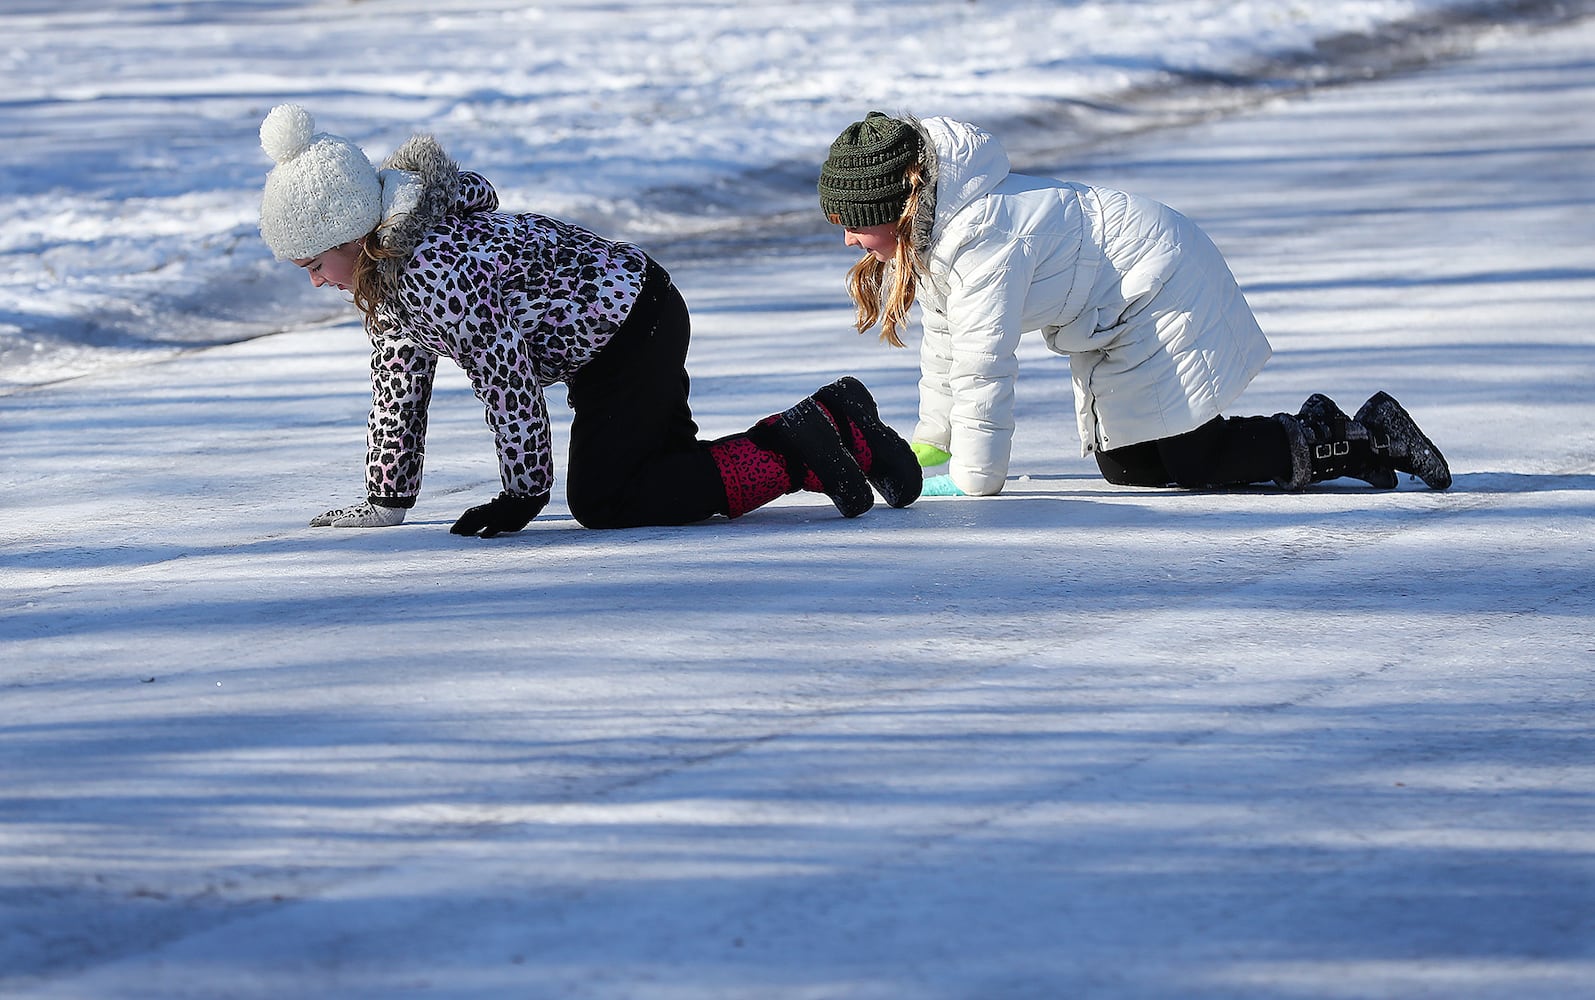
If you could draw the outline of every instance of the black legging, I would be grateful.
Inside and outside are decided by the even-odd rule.
[[[664,269],[650,260],[643,290],[627,321],[597,356],[566,381],[573,414],[566,485],[567,502],[576,521],[589,528],[614,528],[692,523],[726,511],[725,491],[718,469],[701,441],[688,401],[690,385],[685,363],[690,336],[690,319],[686,305]]]
[[[1191,432],[1096,453],[1097,462],[1106,481],[1117,485],[1155,487],[1174,485],[1194,489],[1263,483],[1290,478],[1292,464],[1284,427],[1274,417],[1255,416],[1231,418],[1217,417]]]

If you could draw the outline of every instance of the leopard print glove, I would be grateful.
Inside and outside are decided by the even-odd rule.
[[[402,523],[406,514],[405,508],[379,506],[366,501],[350,507],[331,510],[309,521],[311,527],[379,527],[394,526]]]

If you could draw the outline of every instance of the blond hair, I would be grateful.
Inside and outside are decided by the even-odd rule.
[[[374,329],[376,311],[384,299],[385,283],[382,271],[382,262],[403,256],[401,252],[385,247],[380,237],[382,229],[390,227],[398,220],[394,219],[385,223],[375,231],[360,240],[359,253],[354,263],[351,289],[355,305],[362,315],[368,330]]]
[[[880,339],[895,347],[906,346],[898,334],[900,328],[906,327],[909,310],[915,300],[919,257],[913,246],[913,222],[919,208],[924,182],[924,167],[916,162],[906,169],[904,177],[909,193],[903,212],[896,223],[897,245],[891,262],[884,262],[867,253],[849,269],[847,280],[849,294],[856,307],[855,326],[860,334],[880,322],[882,329]]]

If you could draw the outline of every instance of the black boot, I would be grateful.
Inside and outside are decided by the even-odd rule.
[[[854,377],[844,377],[814,392],[814,398],[827,409],[836,422],[844,442],[849,445],[869,481],[892,508],[907,507],[920,497],[923,479],[920,466],[908,442],[880,420],[877,404],[865,386]],[[853,447],[847,424],[856,429],[868,453],[862,454]]]
[[[845,446],[836,428],[813,398],[806,398],[780,414],[770,422],[763,422],[748,433],[760,446],[778,452],[786,458],[793,488],[800,488],[807,472],[813,472],[824,491],[844,517],[853,518],[873,507],[874,499],[869,484],[850,451]]]
[[[1284,428],[1290,467],[1286,474],[1275,479],[1275,483],[1282,489],[1292,492],[1299,492],[1312,482],[1313,465],[1312,461],[1313,443],[1307,428],[1297,416],[1278,412],[1273,418]]]
[[[1362,480],[1379,489],[1394,489],[1398,482],[1387,448],[1364,424],[1347,416],[1328,396],[1315,393],[1306,400],[1296,416],[1312,437],[1312,483],[1346,476]]]
[[[1418,476],[1430,489],[1443,490],[1451,486],[1452,478],[1445,458],[1402,406],[1387,393],[1381,391],[1372,396],[1359,410],[1354,420],[1368,428],[1380,446],[1386,449],[1391,463],[1396,470]]]

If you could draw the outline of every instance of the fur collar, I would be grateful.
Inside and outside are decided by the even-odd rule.
[[[917,130],[921,140],[920,162],[923,172],[923,186],[916,211],[911,223],[911,246],[918,260],[928,260],[935,217],[937,197],[938,159],[936,148],[931,136],[919,119],[909,116],[906,120]]]
[[[432,135],[419,134],[412,137],[385,159],[379,174],[383,179],[385,225],[379,230],[381,247],[397,256],[381,260],[380,267],[381,282],[385,290],[392,290],[396,285],[399,274],[428,232],[454,211],[460,197],[461,183],[459,168]]]

